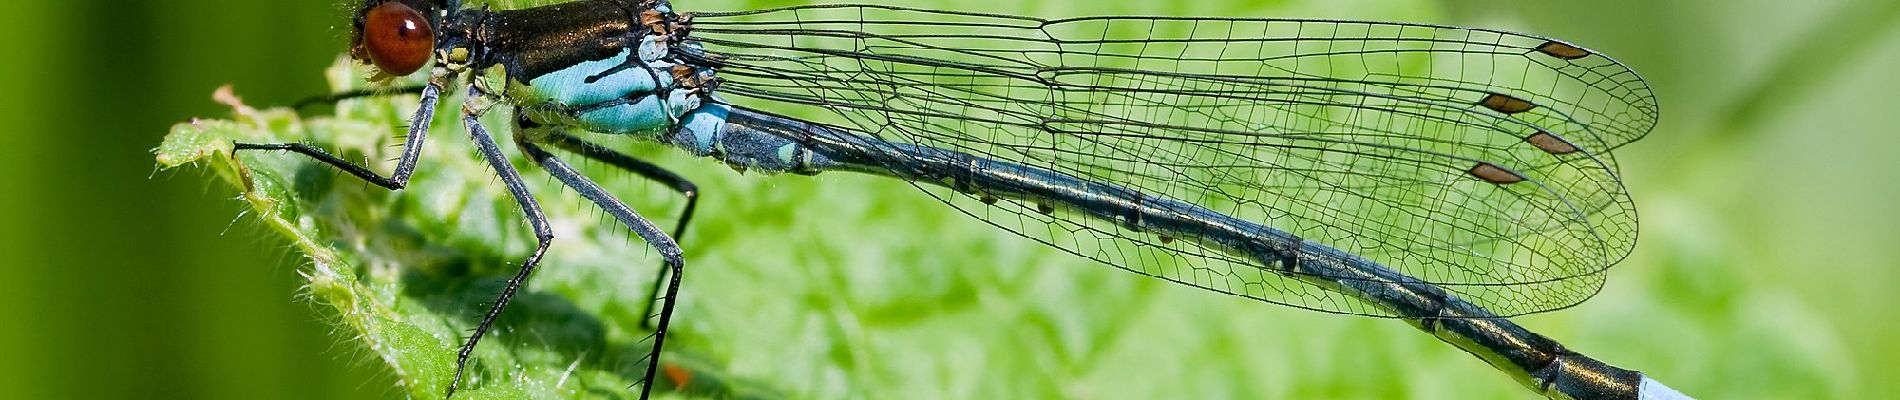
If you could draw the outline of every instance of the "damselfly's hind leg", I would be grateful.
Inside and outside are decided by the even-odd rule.
[[[516,142],[523,152],[552,176],[598,206],[624,225],[658,251],[671,277],[667,282],[662,297],[664,304],[659,313],[658,323],[654,330],[652,347],[647,357],[648,366],[640,382],[643,386],[640,399],[647,399],[653,388],[667,331],[678,296],[684,262],[681,250],[676,241],[655,224],[639,215],[631,208],[571,167],[528,139],[531,135],[517,133]]]
[[[559,131],[554,131],[534,137],[556,147],[573,152],[587,158],[606,163],[660,183],[682,194],[687,200],[671,237],[677,242],[683,241],[683,236],[688,225],[694,214],[699,193],[696,185],[677,174],[650,163]],[[671,269],[661,267],[656,274],[644,315],[649,317],[642,320],[643,327],[650,330],[655,328],[652,324],[656,309],[662,300],[660,291],[664,288],[666,275]],[[520,121],[524,126],[530,122]]]
[[[475,329],[458,351],[454,375],[444,397],[452,396],[463,374],[472,351],[541,261],[553,238],[552,230],[545,214],[528,190],[519,173],[500,150],[496,142],[477,119],[479,112],[465,107],[462,114],[463,120],[476,147],[477,151],[495,172],[521,208],[537,239],[536,248],[522,264],[517,274],[508,281],[504,289],[492,304]],[[483,94],[471,85],[469,91],[471,100]]]
[[[411,119],[404,145],[404,150],[393,173],[387,177],[378,174],[365,166],[346,161],[318,147],[302,143],[269,143],[265,144],[245,143],[234,143],[235,151],[254,150],[265,150],[288,151],[301,154],[330,165],[376,185],[392,190],[400,190],[406,186],[416,166],[426,134],[440,95],[440,86],[432,83],[422,88],[420,106]]]

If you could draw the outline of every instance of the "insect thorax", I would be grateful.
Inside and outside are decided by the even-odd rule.
[[[685,61],[686,48],[696,49],[697,44],[686,39],[687,24],[662,0],[592,0],[518,10],[497,11],[493,14],[492,35],[487,44],[488,64],[501,67],[507,77],[506,94],[528,119],[543,125],[571,127],[598,133],[651,135],[670,131],[688,113],[697,108],[712,91],[713,69]]]

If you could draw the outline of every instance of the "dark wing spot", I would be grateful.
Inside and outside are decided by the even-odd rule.
[[[1522,175],[1487,162],[1482,162],[1466,171],[1471,175],[1477,178],[1496,184],[1510,184],[1520,182],[1527,179]]]
[[[1539,46],[1536,50],[1543,53],[1560,59],[1569,60],[1579,59],[1592,55],[1588,50],[1569,44],[1557,41],[1549,41]]]
[[[1529,101],[1505,95],[1493,93],[1484,98],[1479,104],[1492,110],[1507,114],[1514,114],[1529,111],[1537,106]]]
[[[1525,138],[1526,141],[1548,153],[1557,155],[1573,153],[1581,150],[1570,142],[1563,138],[1548,132],[1540,131]]]

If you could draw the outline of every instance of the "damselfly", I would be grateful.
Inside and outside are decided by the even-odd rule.
[[[691,217],[698,189],[679,176],[575,134],[632,135],[747,170],[800,174],[845,170],[902,179],[960,211],[1040,243],[1136,273],[1227,294],[1317,311],[1399,319],[1476,355],[1543,395],[1568,398],[1625,398],[1675,395],[1651,379],[1573,352],[1504,318],[1573,306],[1599,291],[1607,269],[1627,255],[1635,239],[1635,213],[1609,152],[1648,133],[1659,116],[1653,93],[1634,72],[1606,56],[1567,42],[1508,32],[1417,24],[1326,20],[1144,17],[1039,18],[876,5],[817,5],[742,12],[677,12],[664,0],[587,0],[516,10],[470,9],[455,0],[366,0],[355,10],[352,55],[390,77],[430,70],[395,170],[387,177],[306,144],[235,144],[238,150],[284,150],[309,156],[392,191],[406,187],[444,91],[467,90],[460,114],[481,156],[499,175],[540,241],[461,348],[451,396],[472,350],[539,264],[553,236],[548,220],[478,116],[498,106],[514,108],[513,140],[528,159],[630,228],[665,259],[648,314],[657,316],[640,397],[649,394],[684,273],[685,258],[676,241]],[[688,197],[683,218],[669,235],[543,147],[557,147],[662,182]],[[789,114],[830,116],[802,121]]]

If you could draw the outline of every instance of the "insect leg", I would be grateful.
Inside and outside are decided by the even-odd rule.
[[[524,212],[524,216],[535,233],[537,244],[530,256],[523,262],[517,274],[508,281],[502,292],[492,304],[477,327],[458,351],[455,373],[445,397],[452,395],[462,376],[471,352],[541,261],[553,237],[553,232],[543,211],[527,188],[520,175],[501,151],[493,138],[478,121],[476,111],[464,108],[463,119],[478,152],[496,173]],[[474,99],[480,92],[471,85],[470,100]]]
[[[243,143],[234,143],[234,149],[238,151],[249,150],[265,150],[288,151],[304,155],[335,167],[371,183],[392,190],[400,190],[406,186],[415,168],[425,138],[440,95],[440,86],[433,82],[422,88],[420,107],[411,118],[404,144],[404,150],[393,173],[387,178],[365,167],[342,159],[318,147],[302,143],[271,143],[265,144]]]
[[[305,98],[293,104],[292,108],[300,111],[312,106],[321,105],[332,105],[345,100],[369,97],[397,95],[406,94],[410,95],[421,94],[425,90],[426,86],[417,85],[385,89],[359,89]]]
[[[699,194],[696,185],[679,175],[653,164],[562,132],[550,132],[537,138],[556,147],[629,171],[651,180],[656,181],[682,194],[686,198],[686,202],[671,237],[677,242],[682,241],[685,230],[694,215]],[[650,329],[655,328],[650,325],[655,309],[658,305],[668,269],[662,267],[656,274],[645,313],[649,318],[643,319],[643,327]]]
[[[654,378],[659,367],[661,352],[678,296],[684,261],[678,243],[655,224],[639,215],[632,209],[564,162],[555,157],[528,139],[528,135],[516,134],[516,142],[524,153],[558,180],[595,204],[628,227],[633,233],[646,241],[660,253],[666,268],[671,271],[671,278],[667,281],[662,298],[665,304],[659,313],[659,320],[654,332],[653,346],[649,354],[649,363],[644,378],[641,399],[647,399],[654,385]]]

